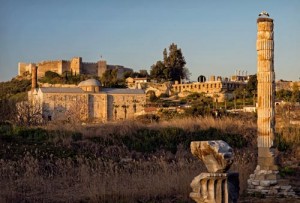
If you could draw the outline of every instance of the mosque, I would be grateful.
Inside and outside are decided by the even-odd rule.
[[[81,121],[96,122],[114,121],[117,120],[133,119],[139,113],[143,112],[146,101],[146,95],[143,89],[132,89],[110,88],[102,88],[101,83],[95,79],[90,79],[80,82],[77,86],[45,87],[38,87],[37,82],[37,66],[32,66],[31,73],[32,71],[32,88],[28,93],[28,99],[37,106],[37,105],[41,105],[41,113],[44,120],[66,120],[77,119]]]

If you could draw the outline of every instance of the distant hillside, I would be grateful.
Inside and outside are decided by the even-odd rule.
[[[31,80],[25,78],[16,77],[9,81],[4,82],[0,82],[0,100],[8,99],[12,99],[16,101],[20,101],[28,99],[27,98],[27,94],[26,92],[30,90],[31,84]]]

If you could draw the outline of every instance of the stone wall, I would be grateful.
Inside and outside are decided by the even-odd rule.
[[[82,67],[81,74],[92,75],[96,75],[97,77],[98,73],[98,63],[88,63],[84,62],[83,64],[82,62]]]
[[[105,94],[89,94],[88,97],[88,102],[89,118],[92,118],[92,120],[99,121],[106,121],[107,119],[107,95]]]
[[[18,64],[18,75],[21,76],[22,76],[26,73],[31,74],[30,62],[28,65],[28,63],[24,63],[20,62]]]
[[[68,115],[72,117],[80,117],[80,119],[86,119],[88,115],[87,114],[87,95],[75,93],[64,94],[58,93],[43,93],[45,94],[40,96],[43,103],[42,102],[43,112],[43,116],[45,119],[54,120],[64,120],[68,119]]]
[[[55,72],[59,74],[63,74],[62,73],[63,62],[60,60],[56,61],[44,61],[37,64],[38,68],[38,77],[43,77],[45,74],[45,72],[50,71]]]
[[[85,121],[85,120],[98,122],[101,121],[123,120],[128,119],[133,119],[136,113],[143,111],[146,100],[146,95],[124,94],[117,94],[95,93],[43,93],[39,90],[40,91],[36,94],[31,93],[33,92],[29,92],[29,98],[33,98],[34,100],[42,102],[42,112],[44,120],[66,120],[75,119]]]
[[[108,120],[116,120],[133,119],[135,115],[135,113],[143,111],[144,107],[143,105],[146,103],[146,97],[145,95],[141,95],[121,94],[115,94],[113,95],[108,95]]]
[[[223,81],[217,80],[218,81],[198,82],[186,84],[173,84],[172,87],[172,92],[182,93],[185,92],[189,92],[206,93],[208,96],[215,97],[215,95],[218,95],[218,100],[219,102],[223,102],[225,98],[225,95],[228,99],[229,97],[231,98],[232,96],[229,92],[233,91],[241,86],[245,86],[247,84],[242,82]]]

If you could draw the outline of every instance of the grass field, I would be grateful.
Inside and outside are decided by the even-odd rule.
[[[72,125],[55,123],[39,128],[24,128],[8,125],[1,125],[0,132],[0,202],[192,202],[189,196],[191,189],[189,185],[195,176],[206,170],[202,163],[190,154],[189,143],[195,140],[207,140],[222,139],[229,143],[234,149],[235,155],[235,161],[231,169],[240,173],[241,194],[245,190],[248,177],[253,171],[256,165],[256,124],[249,119],[233,118],[214,119],[210,117],[204,118],[188,118],[144,125],[133,121],[87,126]],[[287,140],[287,145],[291,142]]]

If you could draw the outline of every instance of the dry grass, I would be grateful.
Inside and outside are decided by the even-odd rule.
[[[0,202],[19,202],[23,201],[32,202],[138,202],[192,202],[188,196],[191,191],[189,184],[195,176],[206,170],[200,161],[193,157],[189,150],[179,145],[176,154],[163,150],[148,154],[129,150],[123,146],[103,146],[88,140],[94,137],[100,137],[109,139],[112,134],[125,135],[130,135],[143,128],[158,129],[169,127],[177,127],[191,132],[201,129],[217,128],[224,132],[242,134],[250,141],[255,135],[255,124],[230,118],[219,119],[207,118],[189,118],[147,125],[136,122],[125,121],[120,123],[110,123],[87,127],[79,126],[69,126],[64,124],[48,125],[45,129],[57,131],[57,137],[50,140],[56,146],[66,149],[75,149],[80,153],[73,157],[56,157],[46,152],[26,149],[17,159],[0,158]],[[236,156],[232,170],[240,172],[241,192],[245,189],[247,179],[254,169],[256,161],[253,148],[251,144],[247,148],[235,150]],[[75,142],[67,135],[66,131],[80,131],[83,135],[83,140]],[[1,146],[4,154],[12,144],[5,143]]]

